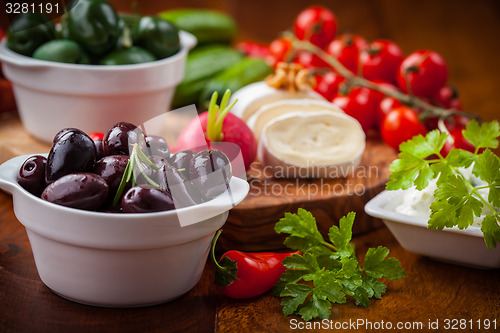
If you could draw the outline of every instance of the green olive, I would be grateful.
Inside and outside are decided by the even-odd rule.
[[[37,48],[33,54],[33,58],[41,60],[66,63],[79,64],[90,64],[90,60],[88,56],[85,52],[79,45],[79,44],[71,40],[57,39],[58,40],[53,40],[43,44]]]
[[[100,62],[101,65],[118,65],[137,64],[154,61],[156,60],[155,56],[150,52],[140,47],[132,46],[133,47],[123,49],[119,49],[112,52],[102,59]]]

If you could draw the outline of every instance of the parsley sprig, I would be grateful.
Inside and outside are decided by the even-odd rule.
[[[339,221],[339,226],[332,226],[329,231],[327,242],[317,228],[316,221],[311,213],[303,209],[299,209],[297,214],[287,213],[275,226],[275,232],[291,234],[283,241],[286,246],[301,253],[285,258],[282,263],[287,268],[274,289],[274,294],[285,298],[281,301],[284,315],[298,314],[306,321],[316,318],[326,319],[330,316],[332,303],[346,304],[347,296],[353,297],[357,305],[368,306],[370,298],[374,297],[380,300],[387,287],[380,279],[394,280],[406,277],[406,273],[396,258],[387,258],[389,250],[384,247],[370,248],[366,253],[363,267],[357,260],[351,239],[355,213],[351,212]]]
[[[391,173],[390,180],[386,185],[386,190],[408,189],[415,184],[417,190],[422,190],[428,185],[430,180],[437,179],[437,188],[434,193],[435,201],[430,205],[431,213],[428,223],[428,228],[440,230],[456,226],[460,229],[465,229],[474,223],[474,216],[479,217],[484,215],[481,226],[487,248],[494,248],[500,240],[500,159],[490,150],[499,146],[500,127],[498,121],[480,124],[476,120],[471,120],[463,131],[463,136],[476,148],[473,153],[460,149],[452,149],[446,157],[442,156],[440,152],[448,138],[448,134],[437,130],[431,131],[425,136],[419,135],[408,141],[401,144],[398,158],[390,166]],[[460,168],[468,168],[474,163],[472,173],[487,184],[483,186],[476,187],[466,178]],[[480,195],[478,191],[482,189],[490,189],[487,199]]]

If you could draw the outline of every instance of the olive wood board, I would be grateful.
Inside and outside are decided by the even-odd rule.
[[[285,235],[278,235],[274,230],[274,224],[288,212],[297,212],[298,208],[303,208],[311,212],[316,218],[319,231],[325,236],[332,224],[338,224],[339,218],[354,210],[357,214],[352,233],[358,235],[382,226],[382,222],[367,216],[364,212],[364,206],[370,199],[383,190],[389,174],[389,165],[396,157],[396,153],[377,138],[369,136],[360,164],[353,173],[344,178],[328,179],[274,179],[267,174],[265,169],[254,163],[248,173],[250,188],[247,198],[239,205],[231,210],[218,245],[222,249],[237,249],[245,251],[271,251],[284,249],[283,242]],[[25,131],[17,116],[0,118],[0,163],[19,155],[49,152],[50,148],[48,144],[39,141]]]

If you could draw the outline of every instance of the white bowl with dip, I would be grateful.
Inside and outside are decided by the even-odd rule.
[[[396,211],[396,207],[400,205],[403,199],[403,190],[383,191],[365,205],[365,212],[371,216],[382,219],[385,224],[403,248],[411,252],[429,257],[440,261],[477,268],[490,269],[500,268],[500,246],[489,250],[484,241],[483,234],[479,226],[470,226],[462,231],[456,227],[439,230],[432,230],[427,228],[428,217],[407,215]]]

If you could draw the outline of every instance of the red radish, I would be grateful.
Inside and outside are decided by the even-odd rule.
[[[182,131],[179,136],[176,147],[177,150],[193,149],[200,146],[207,145],[210,147],[210,143],[215,142],[221,142],[234,143],[240,147],[245,167],[245,171],[249,169],[251,164],[256,158],[257,142],[251,129],[247,126],[245,122],[233,114],[228,113],[236,101],[232,103],[228,108],[227,104],[230,96],[230,91],[226,90],[221,102],[220,108],[216,103],[218,96],[217,92],[214,92],[211,98],[209,110],[201,114],[190,122]],[[200,142],[199,127],[200,123],[205,137],[205,142]],[[231,158],[235,152],[228,152],[224,151],[224,147],[216,147],[227,154]]]

